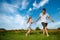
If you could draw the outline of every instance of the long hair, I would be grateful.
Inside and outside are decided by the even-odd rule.
[[[32,17],[30,16],[28,19],[27,24],[29,22]]]

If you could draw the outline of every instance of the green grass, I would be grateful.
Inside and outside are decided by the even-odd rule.
[[[42,32],[31,32],[30,36],[27,36],[26,38],[25,33],[27,32],[0,32],[0,40],[60,40],[60,32],[49,32],[49,35],[51,36],[47,37],[47,36],[42,34]]]

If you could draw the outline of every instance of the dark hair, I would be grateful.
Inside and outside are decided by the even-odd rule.
[[[30,15],[27,22],[28,23],[32,17]]]
[[[45,10],[47,9],[43,8],[44,11],[47,11]]]

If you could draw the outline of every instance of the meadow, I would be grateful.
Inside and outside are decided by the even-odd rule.
[[[60,40],[60,30],[47,30],[49,31],[49,35],[51,36],[47,37],[46,35],[43,35],[42,31],[31,31],[30,35],[26,37],[25,35],[26,31],[22,31],[18,30],[20,31],[16,30],[14,31],[12,30],[10,31],[0,31],[0,40]]]

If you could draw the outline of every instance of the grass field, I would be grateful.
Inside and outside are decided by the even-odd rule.
[[[12,31],[9,31],[5,32],[0,32],[0,40],[60,40],[60,31],[55,31],[57,32],[51,31],[49,31],[49,35],[51,36],[47,37],[47,36],[42,34],[42,32],[36,31],[31,32],[30,36],[27,36],[26,38],[25,33],[27,32],[22,32],[18,31],[14,32]]]

